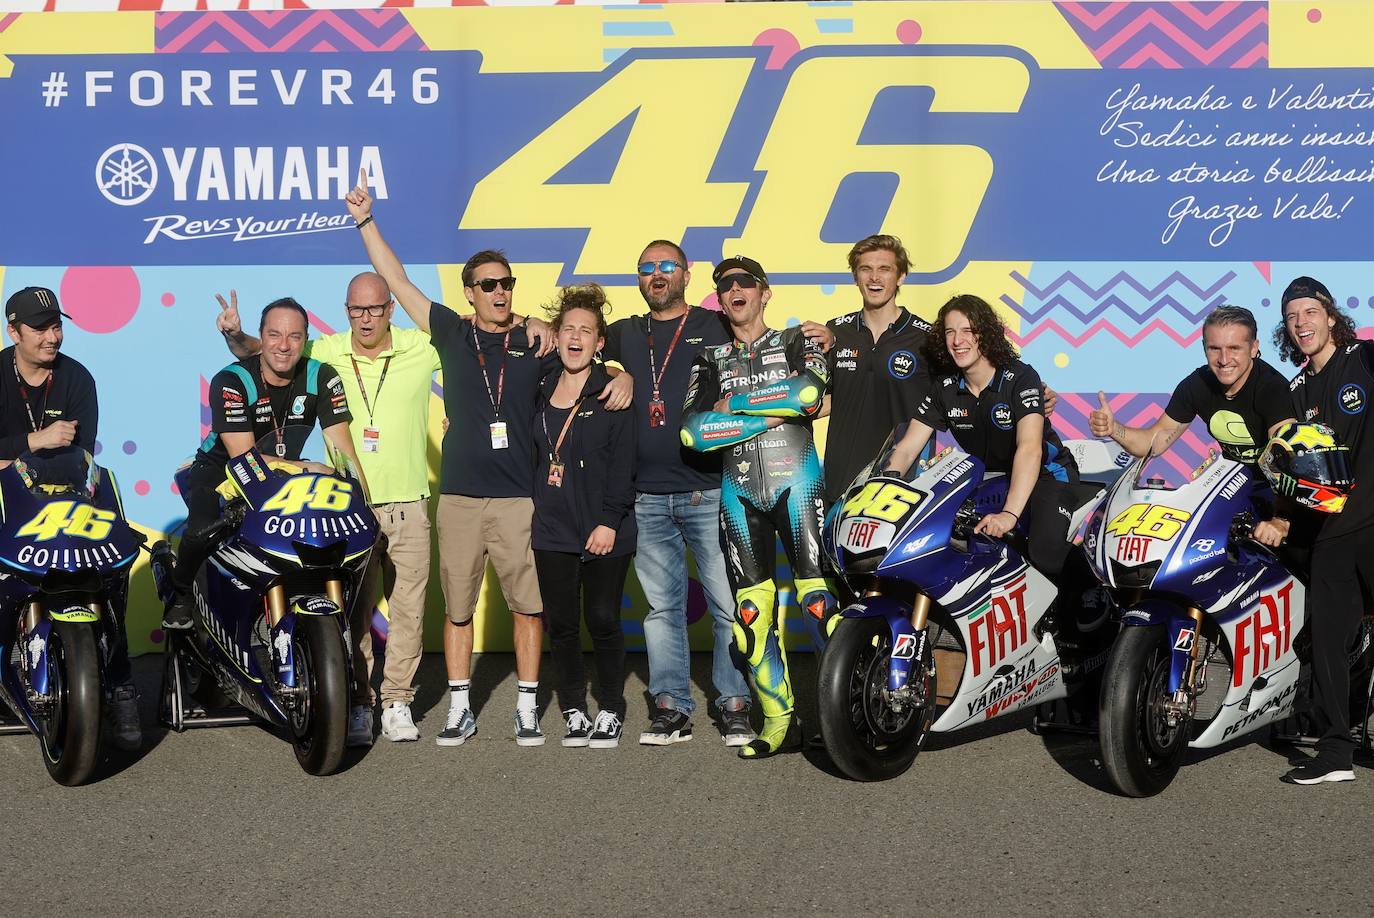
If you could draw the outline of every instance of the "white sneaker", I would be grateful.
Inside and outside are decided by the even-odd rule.
[[[410,706],[402,702],[391,702],[384,707],[382,715],[382,736],[392,742],[412,742],[419,739],[420,734],[413,721]]]
[[[352,747],[370,747],[373,742],[373,712],[371,707],[366,705],[355,705],[351,708],[345,746]]]

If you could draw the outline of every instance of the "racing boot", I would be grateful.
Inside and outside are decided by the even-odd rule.
[[[115,687],[111,695],[107,713],[112,737],[117,748],[126,752],[135,752],[142,746],[142,733],[138,705],[138,695],[135,687],[131,682]]]
[[[165,606],[162,622],[163,630],[189,630],[193,628],[192,600],[188,590],[177,589],[174,598]]]
[[[753,760],[766,758],[782,753],[799,751],[802,747],[800,722],[791,711],[781,715],[765,717],[763,727],[759,732],[758,737],[739,749],[738,754],[740,758]]]

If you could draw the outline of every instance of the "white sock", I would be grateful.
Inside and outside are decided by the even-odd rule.
[[[448,680],[451,707],[459,711],[470,708],[469,698],[470,680]]]
[[[532,682],[518,681],[517,710],[535,712],[537,708],[536,704],[538,683],[537,681]]]

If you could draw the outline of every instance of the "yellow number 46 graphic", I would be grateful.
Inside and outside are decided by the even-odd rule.
[[[32,519],[17,530],[16,537],[33,537],[35,541],[47,541],[61,534],[94,540],[102,540],[108,537],[117,514],[113,512],[99,509],[87,504],[70,501],[55,501],[44,506]]]
[[[1130,506],[1113,518],[1107,527],[1107,531],[1119,536],[1136,535],[1154,539],[1169,540],[1175,537],[1191,516],[1189,512],[1161,506],[1138,503]]]
[[[921,494],[909,488],[891,482],[873,481],[868,484],[845,504],[843,511],[845,515],[859,515],[884,521],[895,523],[907,512],[921,501]]]
[[[350,502],[353,486],[350,482],[328,477],[297,476],[288,480],[275,495],[264,503],[260,509],[264,511],[275,510],[284,515],[295,515],[308,505],[311,509],[337,512],[345,510]]]

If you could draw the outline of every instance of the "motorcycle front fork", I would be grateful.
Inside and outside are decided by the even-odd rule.
[[[1197,699],[1206,688],[1206,659],[1199,659],[1202,640],[1203,612],[1195,607],[1188,607],[1187,613],[1193,624],[1193,637],[1188,652],[1188,659],[1179,688],[1164,703],[1164,716],[1167,727],[1172,728],[1194,717]]]
[[[915,643],[912,653],[913,667],[920,671],[920,679],[914,671],[900,688],[893,690],[887,687],[883,688],[883,699],[894,711],[899,713],[909,708],[919,708],[927,704],[926,687],[931,674],[925,669],[925,651],[928,638],[927,629],[929,614],[934,601],[925,593],[917,593],[914,599],[911,622],[915,635]]]

